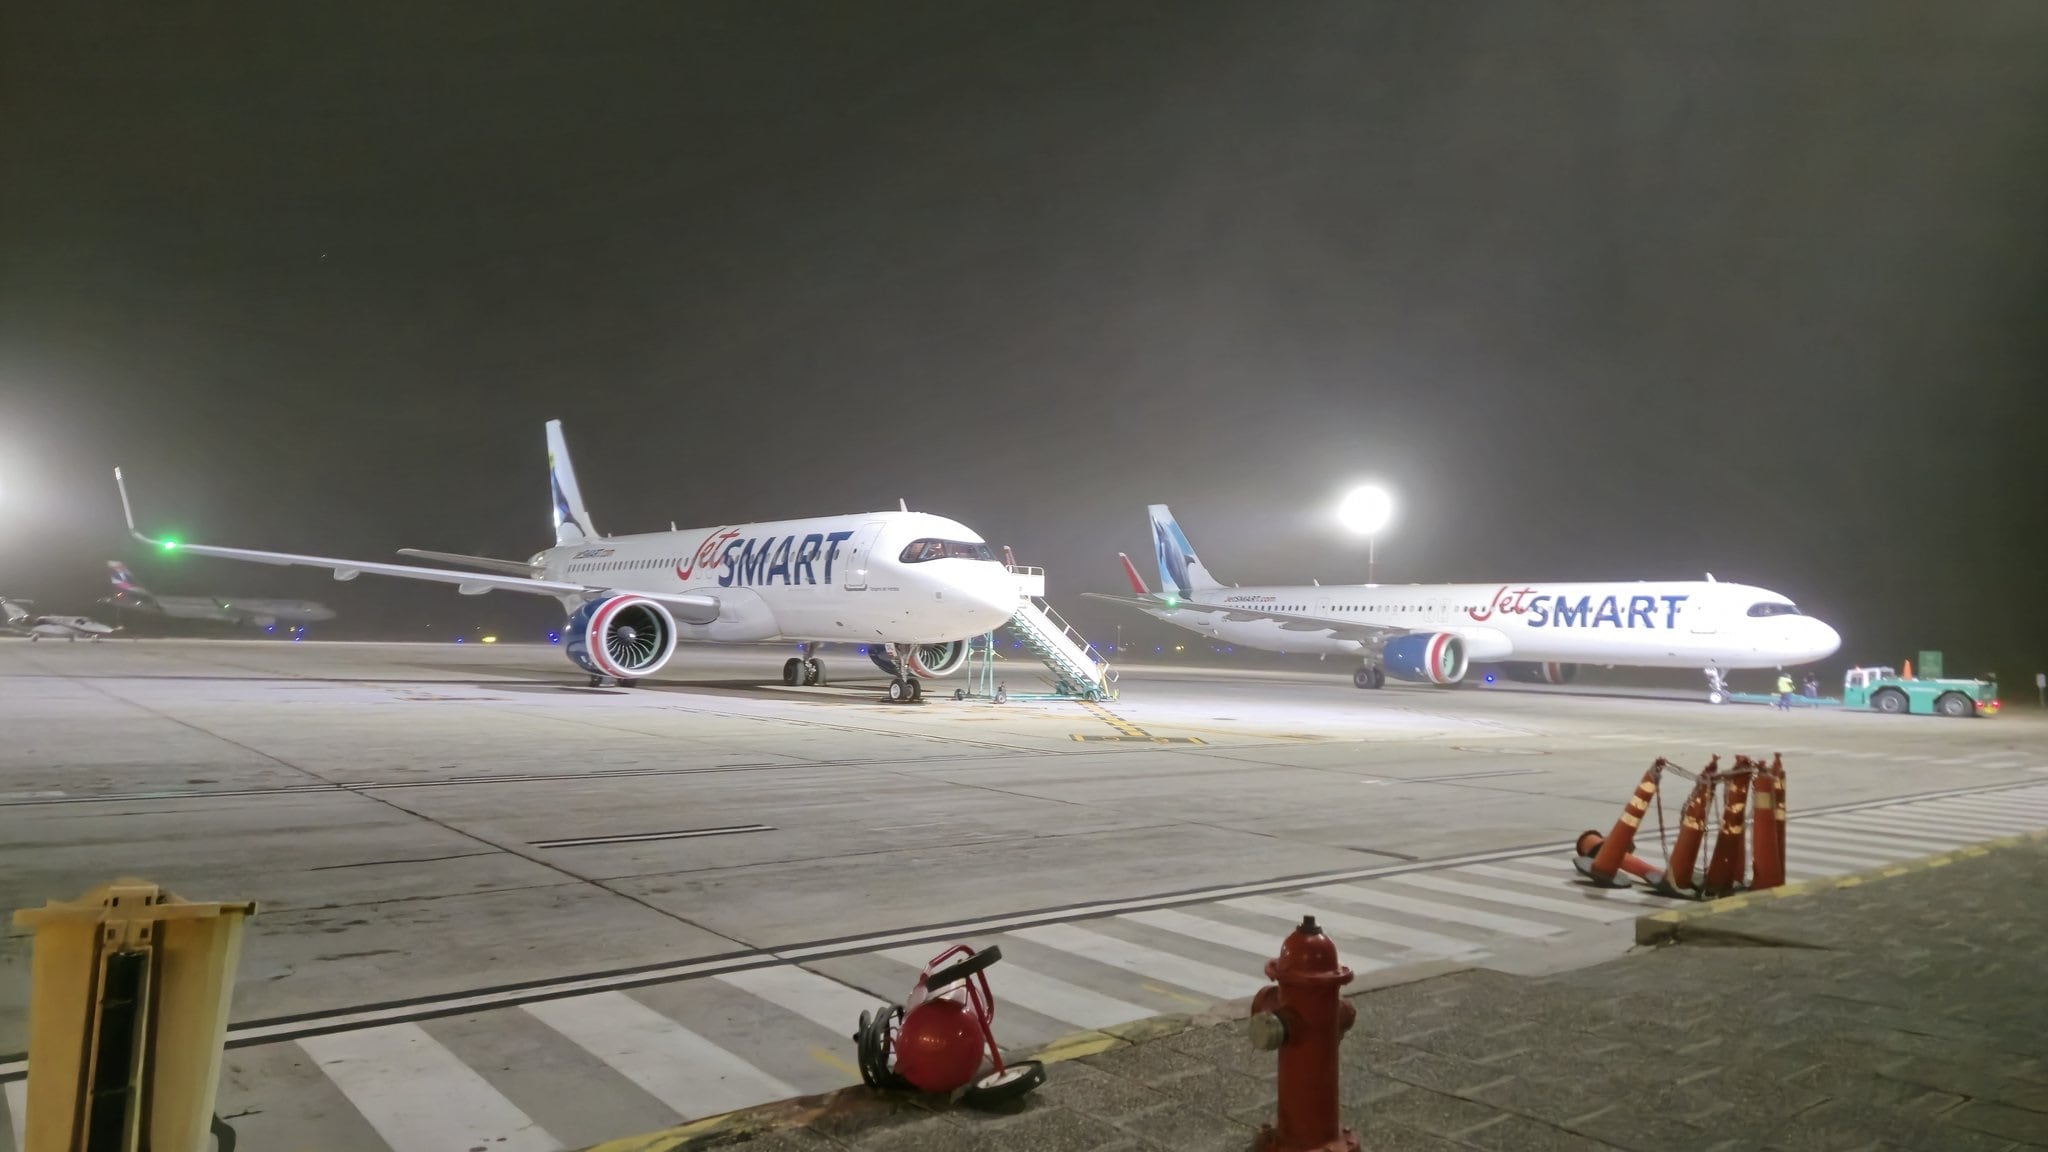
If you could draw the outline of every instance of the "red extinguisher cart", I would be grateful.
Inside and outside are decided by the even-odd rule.
[[[875,1013],[862,1012],[855,1038],[862,1080],[871,1087],[948,1094],[972,1083],[959,1099],[971,1107],[990,1107],[1020,1098],[1045,1082],[1044,1066],[1036,1060],[1005,1064],[991,1030],[995,1004],[984,971],[1002,958],[997,946],[980,951],[959,943],[940,953],[924,966],[906,1002]],[[985,1055],[993,1070],[977,1079]]]

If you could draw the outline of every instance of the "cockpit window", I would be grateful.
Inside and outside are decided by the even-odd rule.
[[[1763,602],[1751,606],[1746,614],[1751,617],[1766,617],[1786,615],[1800,615],[1798,608],[1794,604],[1778,602]]]
[[[908,544],[899,557],[902,563],[915,563],[945,558],[955,558],[988,561],[994,561],[992,549],[986,543],[942,540],[936,539],[921,539]]]

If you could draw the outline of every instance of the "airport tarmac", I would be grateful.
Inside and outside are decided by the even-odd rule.
[[[774,682],[786,649],[683,649],[659,681],[633,690],[588,688],[558,648],[126,640],[0,647],[0,907],[71,898],[118,875],[145,876],[188,898],[259,901],[244,948],[220,1103],[248,1148],[555,1150],[857,1080],[849,1036],[860,1010],[904,997],[921,962],[951,940],[1000,945],[998,1036],[1021,1049],[1073,1031],[1247,996],[1298,913],[1315,911],[1361,974],[1441,961],[1528,971],[1587,962],[1626,947],[1629,920],[1656,897],[1576,886],[1565,846],[1583,828],[1607,828],[1653,757],[1697,768],[1711,754],[1783,752],[1790,777],[1792,877],[1848,872],[2048,823],[2048,724],[2029,712],[1975,721],[1727,706],[1666,694],[1514,687],[1352,689],[1341,666],[1303,661],[1299,672],[1129,668],[1110,703],[952,701],[944,680],[916,707],[881,702],[882,677],[857,653],[826,651],[832,685],[793,689]],[[0,1149],[19,1149],[28,940],[0,942]],[[1038,686],[1033,665],[1011,662],[1000,673],[1011,692]],[[1656,815],[1644,824],[1645,856],[1658,857]]]

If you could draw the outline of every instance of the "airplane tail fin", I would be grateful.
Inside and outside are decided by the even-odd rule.
[[[109,560],[107,564],[111,584],[115,591],[114,599],[118,602],[137,603],[149,603],[153,601],[153,594],[137,582],[123,563]]]
[[[11,599],[0,598],[0,608],[4,608],[6,623],[11,625],[19,623],[29,618],[29,614],[21,604]]]
[[[1197,590],[1223,587],[1199,561],[1188,540],[1165,504],[1149,506],[1159,572],[1163,591],[1189,597]]]
[[[584,505],[559,419],[546,423],[556,545],[568,545],[599,536]]]

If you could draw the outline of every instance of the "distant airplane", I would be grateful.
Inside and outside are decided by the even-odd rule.
[[[75,641],[82,636],[93,640],[118,632],[117,628],[83,617],[67,617],[31,614],[27,609],[34,601],[0,597],[0,612],[5,618],[4,630],[11,634],[27,636],[32,642],[45,638],[63,638],[69,641]]]
[[[953,520],[906,510],[607,537],[598,534],[584,505],[559,420],[546,424],[556,544],[523,561],[406,549],[402,554],[486,570],[478,572],[188,544],[145,537],[137,529],[120,469],[115,469],[131,534],[163,550],[265,563],[330,569],[338,581],[365,573],[454,584],[465,596],[503,590],[555,597],[568,613],[566,652],[594,686],[608,682],[629,686],[661,670],[681,640],[720,643],[798,642],[802,656],[784,661],[784,684],[823,684],[827,678],[813,646],[823,641],[866,644],[871,659],[891,676],[887,698],[903,703],[921,698],[920,676],[945,676],[965,666],[969,640],[1008,622],[1020,606],[1020,584],[977,534]]]
[[[1083,594],[1140,609],[1166,622],[1234,644],[1285,652],[1356,655],[1364,660],[1352,678],[1359,688],[1381,688],[1387,678],[1444,686],[1462,681],[1473,661],[1506,662],[1510,677],[1556,684],[1571,681],[1579,664],[1704,669],[1712,703],[1725,700],[1725,670],[1787,667],[1825,658],[1840,648],[1840,635],[1825,623],[1801,614],[1791,600],[1767,589],[1708,580],[1703,582],[1514,583],[1475,585],[1338,585],[1226,587],[1210,575],[1165,504],[1149,506],[1162,592],[1148,592],[1127,555],[1120,555],[1135,595]]]
[[[279,623],[300,624],[331,620],[336,615],[332,609],[316,601],[235,597],[159,596],[138,583],[122,562],[109,560],[107,566],[114,594],[101,602],[127,610],[156,615],[170,619],[201,620],[270,629]]]

